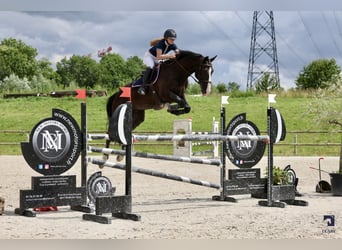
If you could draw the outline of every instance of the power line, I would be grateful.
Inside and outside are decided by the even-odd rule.
[[[244,56],[248,57],[248,56],[245,51],[240,48],[237,43],[235,43],[233,39],[219,26],[212,20],[211,20],[209,16],[205,13],[201,11],[201,14],[205,17],[207,21],[217,28],[220,32],[222,34],[232,43],[234,47],[238,49]]]
[[[250,26],[240,15],[237,11],[234,11],[235,15],[239,18],[244,25],[245,25],[249,32],[251,32]]]
[[[338,21],[335,10],[333,13],[337,28],[338,28],[339,34],[341,37],[342,35],[342,30]]]
[[[337,43],[334,36],[332,30],[331,32],[331,28],[330,25],[329,25],[327,20],[323,12],[321,12],[322,17],[325,23],[328,28],[329,34],[330,32],[330,36],[332,39],[334,44],[340,55],[340,56],[342,55],[338,45],[337,44]]]
[[[312,35],[309,29],[305,23],[301,13],[299,11],[298,13],[303,24],[305,29],[306,29],[307,32],[309,37],[318,53],[321,58],[322,58],[322,54],[317,45],[313,39]]]

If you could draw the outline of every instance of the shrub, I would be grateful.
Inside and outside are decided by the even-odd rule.
[[[27,78],[21,79],[17,76],[13,74],[12,73],[9,77],[5,77],[3,81],[1,82],[0,83],[0,91],[3,93],[11,93],[15,92],[19,93],[27,91],[30,91],[31,89],[29,80]]]

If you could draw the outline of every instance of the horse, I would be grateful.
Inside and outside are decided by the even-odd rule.
[[[213,68],[212,63],[217,56],[210,58],[194,52],[181,49],[174,59],[171,59],[158,65],[159,69],[159,75],[156,81],[148,84],[147,92],[145,96],[139,95],[137,92],[139,86],[135,86],[135,81],[124,86],[131,88],[132,118],[132,130],[139,126],[145,119],[145,110],[149,109],[160,110],[164,108],[167,104],[168,108],[167,111],[172,114],[177,116],[182,114],[189,113],[191,108],[185,97],[185,91],[188,85],[188,77],[192,77],[200,86],[202,95],[209,95],[211,88],[211,76],[214,71]],[[127,101],[127,98],[121,98],[122,91],[121,89],[108,98],[106,110],[107,110],[107,116],[109,120],[117,107]],[[108,148],[111,140],[106,140],[106,148]],[[194,72],[195,77],[191,76]],[[109,159],[107,155],[105,159]]]

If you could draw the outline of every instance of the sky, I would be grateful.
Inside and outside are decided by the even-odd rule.
[[[37,49],[38,53],[38,59],[46,58],[54,65],[63,58],[75,55],[90,55],[98,61],[97,51],[112,46],[112,53],[117,53],[124,57],[137,56],[141,58],[149,46],[149,41],[154,38],[162,36],[165,29],[172,28],[176,30],[178,36],[176,43],[179,48],[193,51],[209,57],[218,56],[214,62],[213,84],[221,83],[236,82],[240,85],[240,89],[246,89],[253,19],[253,9],[244,8],[240,6],[226,8],[213,8],[209,5],[199,9],[192,6],[182,9],[172,8],[137,7],[132,10],[122,4],[120,8],[101,6],[101,0],[97,7],[82,8],[70,6],[65,8],[36,5],[36,7],[22,7],[5,5],[0,10],[0,40],[10,37],[16,38]],[[334,58],[338,65],[342,66],[342,8],[304,9],[294,7],[290,8],[280,7],[273,10],[280,79],[280,85],[286,89],[295,87],[295,80],[302,69],[313,61],[322,58],[329,59]],[[272,60],[265,55],[265,69]],[[261,43],[263,38],[259,38]]]

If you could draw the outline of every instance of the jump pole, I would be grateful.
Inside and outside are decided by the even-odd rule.
[[[142,141],[209,141],[207,140],[216,141],[229,141],[227,140],[234,141],[244,140],[259,141],[268,141],[269,137],[270,136],[254,135],[255,136],[247,135],[240,135],[236,136],[230,135],[221,135],[217,134],[207,135],[183,135],[163,134],[159,134],[155,135],[133,135],[133,140]],[[109,136],[106,134],[88,134],[88,139],[91,140],[96,140],[109,139]]]
[[[220,185],[212,183],[205,181],[192,179],[188,177],[179,176],[172,174],[162,172],[158,171],[141,168],[139,167],[131,166],[131,171],[134,172],[141,174],[148,175],[156,177],[168,179],[181,182],[185,182],[191,184],[209,187],[210,188],[220,189]],[[88,162],[90,162],[94,164],[122,170],[126,170],[126,166],[123,164],[110,162],[90,157],[88,157]]]
[[[221,163],[221,161],[217,159],[205,159],[189,157],[177,157],[169,155],[164,155],[156,154],[141,152],[132,152],[132,156],[143,158],[147,158],[164,160],[175,161],[191,163],[202,164],[219,166]],[[127,153],[123,150],[114,149],[106,148],[100,148],[96,147],[88,146],[88,151],[97,153],[110,154],[120,155],[124,155]]]

